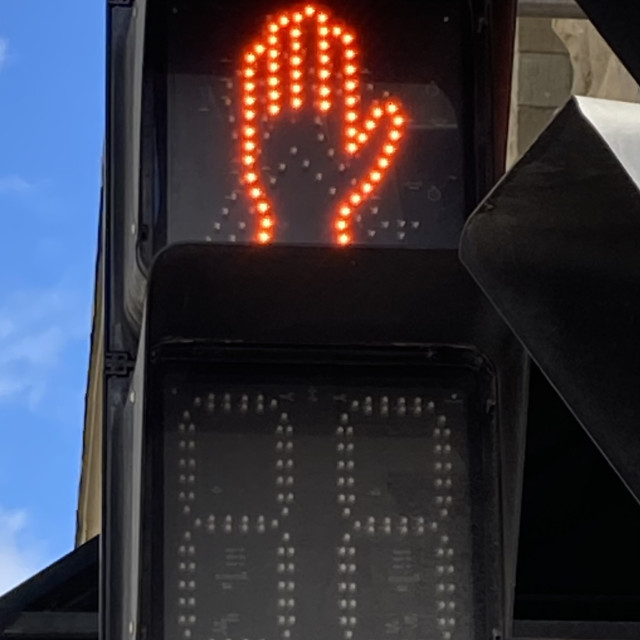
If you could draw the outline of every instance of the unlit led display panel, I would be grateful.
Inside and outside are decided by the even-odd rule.
[[[458,2],[384,3],[355,5],[273,2],[207,3],[175,1],[167,11],[169,45],[167,87],[167,241],[205,240],[215,243],[275,243],[321,245],[365,245],[428,248],[455,248],[465,219],[462,122],[462,48],[459,31],[467,26]]]
[[[470,426],[466,394],[458,389],[384,385],[366,386],[238,384],[177,384],[166,387],[164,437],[164,638],[225,640],[472,640],[479,585],[474,582],[473,559],[471,477],[480,478],[470,461]],[[475,534],[484,526],[476,513]]]

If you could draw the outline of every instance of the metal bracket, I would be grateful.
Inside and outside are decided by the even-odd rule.
[[[135,365],[135,359],[130,356],[127,352],[119,351],[114,351],[105,353],[104,366],[104,372],[107,377],[123,377],[128,376],[133,372]]]

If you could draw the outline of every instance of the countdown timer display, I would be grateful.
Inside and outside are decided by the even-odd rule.
[[[466,640],[474,637],[474,604],[471,476],[479,477],[470,464],[470,426],[467,397],[461,389],[415,384],[400,388],[383,384],[364,386],[321,384],[210,384],[168,385],[165,392],[163,496],[164,637],[200,640]]]

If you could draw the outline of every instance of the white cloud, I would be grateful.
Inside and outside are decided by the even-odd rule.
[[[43,558],[41,545],[32,541],[25,544],[28,534],[27,526],[28,522],[27,513],[23,510],[6,510],[0,506],[0,596],[30,577],[41,568]]]
[[[9,175],[7,176],[0,177],[0,194],[23,193],[32,191],[36,185],[17,175]]]
[[[0,402],[15,401],[25,404],[33,409],[37,406],[50,384],[54,382],[66,348],[75,340],[86,337],[88,331],[87,314],[74,295],[63,289],[54,288],[50,290],[21,292],[0,300]]]
[[[8,43],[6,39],[0,37],[0,71],[7,59]]]

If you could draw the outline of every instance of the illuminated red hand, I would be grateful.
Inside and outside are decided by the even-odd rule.
[[[367,114],[361,98],[360,73],[355,35],[349,28],[333,19],[327,10],[309,4],[282,13],[267,21],[262,34],[243,54],[241,71],[242,77],[240,106],[241,110],[240,144],[243,170],[242,182],[248,196],[254,204],[258,219],[257,242],[270,243],[277,234],[277,216],[262,179],[259,164],[262,140],[259,130],[262,119],[276,120],[288,110],[299,111],[310,99],[320,115],[336,114],[342,120],[342,148],[348,158],[357,156],[371,140],[378,147],[373,160],[338,203],[333,218],[333,234],[336,244],[347,245],[353,241],[352,221],[355,213],[376,191],[391,165],[405,131],[407,118],[399,101],[391,99],[370,103]]]

